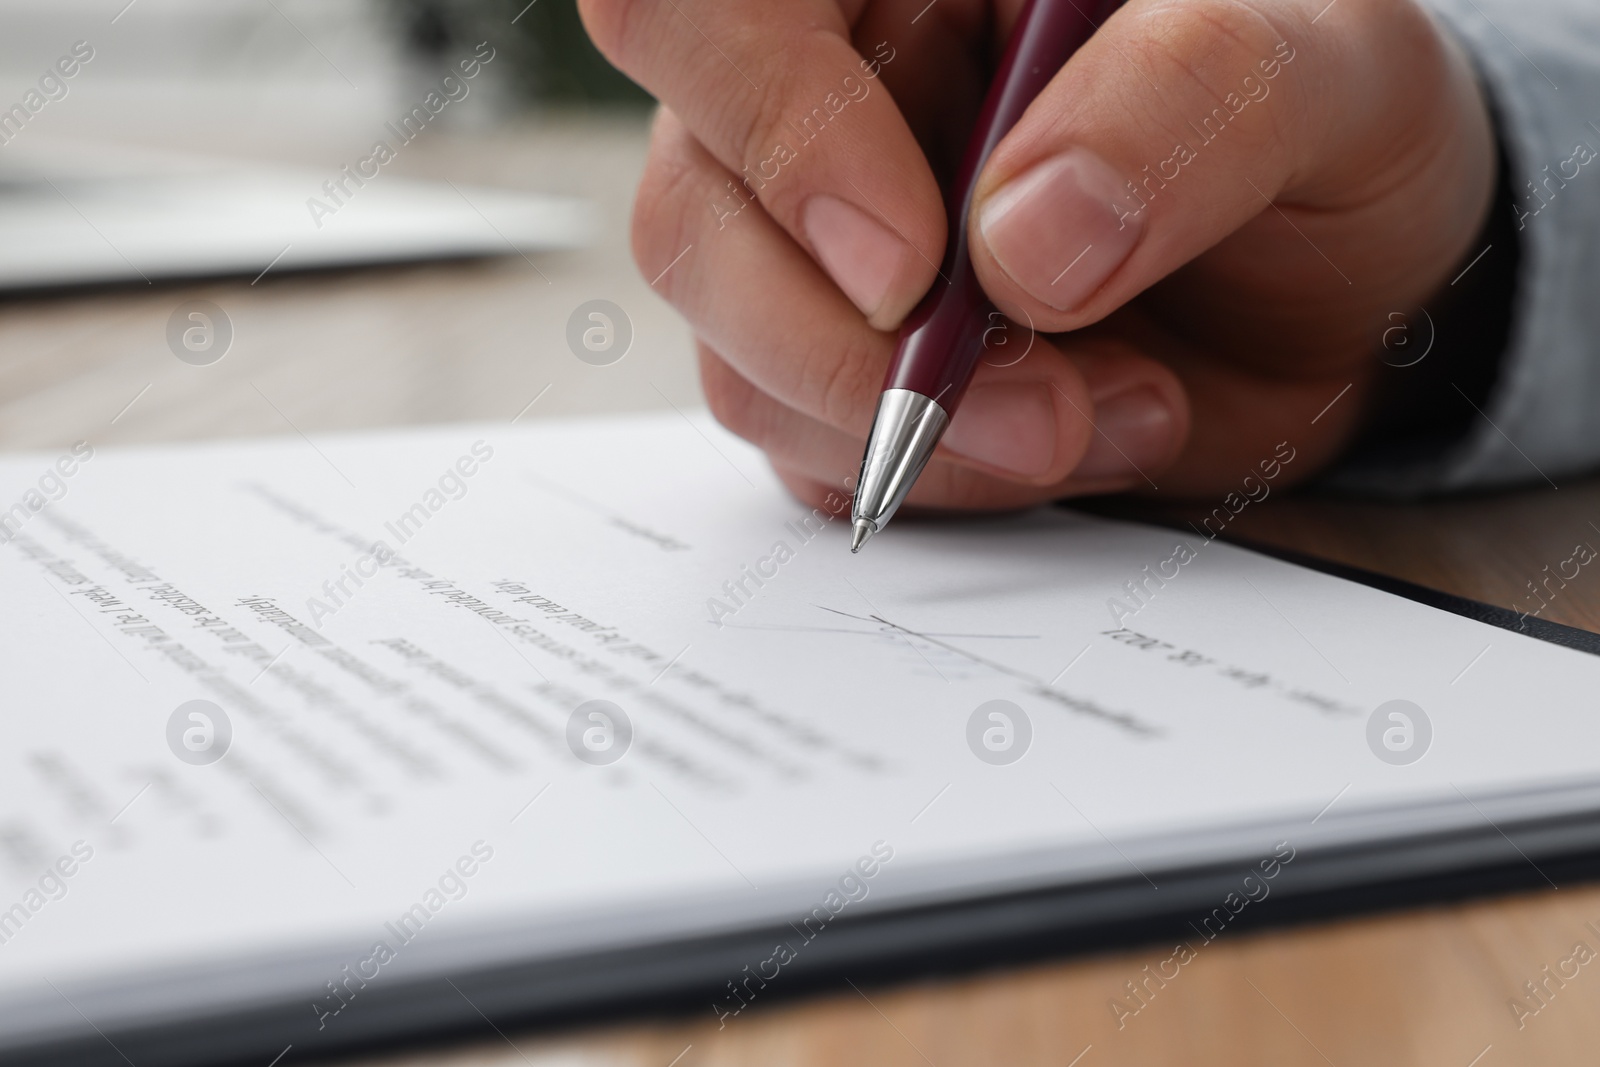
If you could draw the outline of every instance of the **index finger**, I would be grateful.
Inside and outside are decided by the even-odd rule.
[[[906,60],[888,39],[859,53],[850,40],[850,25],[834,0],[583,0],[579,5],[589,33],[606,56],[671,108],[701,144],[737,177],[730,185],[704,190],[705,209],[723,227],[734,225],[747,203],[758,202],[818,262],[875,327],[893,328],[933,283],[948,229],[936,180],[907,123],[879,79],[885,65]]]

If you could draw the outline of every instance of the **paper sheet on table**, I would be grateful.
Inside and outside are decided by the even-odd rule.
[[[701,417],[659,416],[27,455],[0,463],[0,505],[13,508],[0,560],[9,731],[0,770],[0,1032],[46,1032],[51,1026],[207,1011],[286,989],[316,991],[383,940],[412,975],[488,958],[575,952],[805,916],[864,857],[858,911],[1139,871],[1153,882],[1182,864],[1269,855],[1282,839],[1301,847],[1476,824],[1518,805],[1561,809],[1600,768],[1600,726],[1591,710],[1600,660],[1201,537],[1053,511],[973,522],[899,523],[852,558],[846,523],[788,498],[755,452]],[[1412,700],[1432,723],[1426,756],[1406,766],[1384,762],[1369,744],[1368,715],[1391,699]],[[577,758],[607,744],[605,721],[573,713],[595,699],[621,707],[633,732],[624,756],[606,766]],[[232,730],[220,761],[191,764],[178,756],[216,743],[223,724],[174,715],[190,700],[212,701]],[[972,717],[989,701],[1011,701],[1027,723]],[[1005,766],[979,758],[1011,743],[1027,752]]]

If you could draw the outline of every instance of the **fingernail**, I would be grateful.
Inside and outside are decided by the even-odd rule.
[[[1095,431],[1088,449],[1072,475],[1075,480],[1088,481],[1125,480],[1143,482],[1148,471],[1165,462],[1171,453],[1176,422],[1174,414],[1160,394],[1150,386],[1137,386],[1096,402],[1094,409]]]
[[[1126,259],[1140,236],[1143,217],[1128,210],[1119,174],[1095,153],[1083,148],[1072,148],[1010,180],[986,200],[979,213],[979,227],[986,244],[1005,273],[1029,295],[1057,310],[1070,311],[1082,306]]]
[[[1025,476],[1036,476],[1048,470],[1053,463],[1057,441],[1057,426],[1053,401],[1046,386],[1005,384],[973,387],[965,396],[943,439],[945,447],[968,458]]]
[[[870,320],[883,310],[890,288],[901,271],[905,259],[911,250],[896,234],[859,208],[830,196],[819,195],[811,198],[804,209],[803,224],[807,237],[823,267],[839,287]]]

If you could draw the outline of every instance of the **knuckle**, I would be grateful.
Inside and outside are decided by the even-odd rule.
[[[1269,16],[1260,0],[1164,0],[1160,4],[1140,10],[1150,36],[1162,39],[1187,62],[1192,63],[1220,50],[1224,56],[1241,51],[1254,54],[1290,38],[1285,27],[1274,20],[1281,17],[1286,21],[1291,18],[1289,6],[1273,7]]]
[[[767,433],[766,421],[759,412],[754,387],[704,344],[700,343],[698,347],[700,355],[701,382],[708,409],[721,425],[739,437],[763,448]]]
[[[804,39],[798,35],[780,42],[774,60],[762,65],[759,89],[723,95],[712,121],[725,132],[727,149],[738,157],[729,161],[733,170],[748,168],[767,180],[759,192],[763,203],[781,217],[783,205],[791,201],[804,182],[772,182],[767,168],[780,168],[780,172],[809,169],[818,151],[825,157],[830,146],[824,138],[814,151],[799,142],[794,123],[803,123],[811,114],[812,106],[821,106],[826,91],[814,90],[813,82],[818,72],[817,62],[797,63],[794,57],[826,55],[838,42]],[[812,30],[805,35],[823,35],[822,30]],[[738,89],[749,89],[740,82]]]
[[[764,74],[760,90],[752,90],[742,98],[730,98],[726,100],[719,116],[730,135],[729,143],[736,148],[741,165],[752,164],[770,154],[772,144],[783,139],[779,134],[780,125],[785,122],[789,106],[795,93],[796,73],[783,65],[772,65]]]
[[[816,416],[824,422],[841,429],[864,434],[869,420],[870,395],[876,383],[867,368],[874,365],[862,354],[830,350],[809,352],[806,364],[809,379],[807,392],[817,398]]]
[[[1178,84],[1190,89],[1193,100],[1179,93],[1176,104],[1150,97],[1151,119],[1179,138],[1199,136],[1207,140],[1227,128],[1232,147],[1253,153],[1286,151],[1293,145],[1305,114],[1306,93],[1297,87],[1299,79],[1281,78],[1285,64],[1293,62],[1295,33],[1287,23],[1299,15],[1245,0],[1169,0],[1138,10],[1134,40],[1139,41],[1138,58],[1155,84]],[[1280,94],[1284,97],[1282,106],[1245,108]]]
[[[704,174],[682,146],[669,143],[670,138],[657,138],[650,151],[635,199],[630,230],[632,252],[636,265],[647,280],[654,278],[693,240],[693,230],[699,217],[693,210],[694,189]],[[678,270],[674,270],[661,278],[657,288],[670,302]]]

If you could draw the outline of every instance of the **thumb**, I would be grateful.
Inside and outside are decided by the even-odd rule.
[[[1396,55],[1396,47],[1441,51],[1427,18],[1407,0],[1345,0],[1334,8],[1323,0],[1135,0],[1108,20],[1056,77],[992,154],[980,181],[969,220],[973,263],[987,292],[1008,315],[1048,331],[1071,330],[1097,321],[1246,224],[1285,193],[1310,206],[1338,207],[1377,179],[1360,171],[1394,163],[1383,148],[1403,140],[1408,109],[1405,72],[1417,69],[1418,54]],[[1329,272],[1328,281],[1342,289],[1355,283]]]

